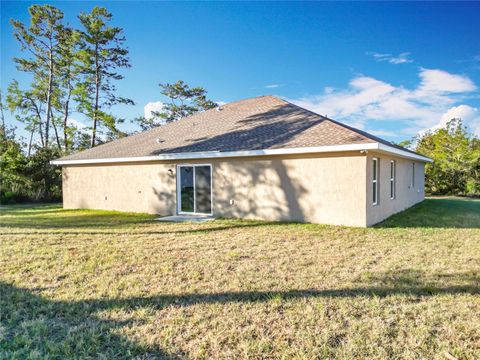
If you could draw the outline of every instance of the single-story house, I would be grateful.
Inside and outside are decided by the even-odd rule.
[[[260,219],[275,221],[294,221],[353,226],[369,226],[424,200],[424,165],[431,159],[362,131],[330,119],[273,96],[263,96],[230,103],[189,117],[71,155],[51,162],[63,167],[63,206],[69,209],[83,208],[115,210],[158,214],[163,216],[181,214],[206,214],[214,217]]]

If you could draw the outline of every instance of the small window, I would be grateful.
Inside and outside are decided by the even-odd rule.
[[[391,160],[390,165],[390,199],[395,199],[396,185],[395,181],[396,175],[396,164],[395,160]]]
[[[378,196],[378,159],[373,157],[372,162],[372,195],[373,205],[377,205],[379,201]]]
[[[411,181],[411,188],[414,188],[415,186],[415,163],[412,163],[412,171],[411,176],[412,174]]]

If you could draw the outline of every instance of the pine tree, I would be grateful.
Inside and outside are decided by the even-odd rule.
[[[109,26],[112,16],[105,8],[96,6],[90,13],[80,13],[79,18],[83,28],[81,32],[81,42],[79,56],[83,78],[76,94],[76,99],[79,103],[79,110],[88,116],[92,122],[91,147],[95,147],[98,128],[102,124],[111,132],[116,132],[117,119],[106,111],[114,104],[133,104],[132,99],[116,96],[116,88],[113,82],[123,79],[123,75],[119,74],[118,69],[130,67],[128,55],[128,49],[124,46],[125,38],[120,27]]]
[[[31,116],[37,117],[39,122],[39,129],[43,146],[48,147],[49,143],[49,133],[53,111],[52,106],[55,89],[57,85],[57,74],[58,58],[60,49],[59,40],[62,32],[63,26],[62,22],[64,14],[58,9],[49,5],[34,5],[29,8],[29,12],[31,20],[29,27],[17,20],[10,20],[14,30],[14,35],[21,45],[22,50],[27,51],[31,56],[27,58],[15,58],[18,70],[33,74],[34,80],[31,87],[32,89],[26,93],[24,97],[37,101],[44,102],[44,111],[39,111],[40,105],[33,106],[34,112]],[[41,120],[43,115],[46,121]]]

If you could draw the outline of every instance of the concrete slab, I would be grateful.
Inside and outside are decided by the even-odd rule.
[[[157,221],[168,222],[205,222],[214,220],[215,218],[211,216],[205,215],[175,215],[173,216],[168,216],[157,218],[156,219]]]

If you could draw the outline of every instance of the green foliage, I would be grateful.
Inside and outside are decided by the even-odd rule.
[[[29,181],[25,173],[27,160],[22,150],[22,144],[16,141],[13,129],[7,129],[5,133],[2,133],[0,140],[0,190],[1,204],[10,203],[15,202],[15,198],[25,196]]]
[[[0,200],[1,204],[30,201],[48,201],[59,200],[61,197],[61,169],[50,164],[50,161],[59,157],[59,150],[55,147],[51,147],[47,148],[39,146],[35,146],[34,153],[30,156],[26,156],[23,150],[24,144],[16,140],[13,129],[7,129],[7,132],[0,137]]]
[[[45,131],[40,133],[42,140],[42,144],[47,147],[50,139],[49,132],[52,119],[53,111],[52,107],[57,86],[58,70],[58,65],[60,54],[60,40],[64,27],[62,23],[64,13],[58,9],[49,5],[33,5],[29,7],[30,21],[29,27],[18,20],[10,20],[14,30],[14,36],[21,45],[21,49],[27,52],[28,57],[18,58],[13,59],[17,65],[17,70],[32,74],[33,78],[28,95],[22,96],[36,103],[27,119],[35,120],[41,123],[39,129],[41,132],[43,122]],[[58,141],[58,133],[55,128],[55,133]],[[20,107],[21,111],[25,111],[25,107]],[[43,104],[43,110],[40,104]]]
[[[105,8],[95,7],[90,14],[81,13],[79,17],[82,30],[69,27],[64,22],[64,13],[59,9],[50,5],[34,5],[29,8],[30,24],[25,24],[18,20],[11,20],[14,38],[18,41],[23,52],[22,56],[14,59],[18,70],[30,74],[32,82],[27,86],[21,85],[15,80],[9,85],[7,101],[9,110],[16,115],[17,120],[23,122],[30,135],[29,149],[39,136],[41,145],[47,148],[52,142],[64,153],[69,153],[80,146],[73,144],[77,138],[82,138],[81,131],[68,123],[68,119],[74,109],[83,113],[92,120],[90,147],[94,145],[98,126],[104,126],[109,134],[116,134],[118,120],[107,111],[114,104],[134,104],[130,99],[117,96],[113,80],[119,80],[124,77],[116,69],[129,67],[128,51],[123,45],[125,40],[121,28],[108,26],[112,16]]]
[[[44,148],[46,147],[39,147],[31,157],[29,157],[26,166],[25,173],[30,181],[30,196],[35,200],[50,201],[59,200],[61,197],[61,168],[50,164],[50,161],[59,158],[60,154],[58,149],[54,147]]]
[[[408,147],[412,145],[412,140],[405,140],[398,142],[397,145],[400,146],[404,147]]]
[[[164,104],[161,111],[153,112],[151,118],[139,117],[133,120],[140,126],[143,131],[163,124],[167,122],[177,121],[181,118],[188,116],[200,111],[204,111],[219,106],[211,100],[207,99],[207,91],[201,87],[191,87],[183,81],[180,80],[172,84],[167,83],[159,85],[161,89],[161,94],[169,99],[169,102]]]
[[[121,28],[108,25],[113,16],[105,8],[96,6],[90,13],[80,13],[79,18],[82,25],[80,48],[78,55],[83,78],[76,91],[75,95],[79,110],[88,116],[92,121],[92,130],[91,147],[95,146],[97,138],[97,127],[103,125],[110,132],[116,132],[117,119],[106,110],[116,104],[134,104],[132,100],[116,95],[116,88],[113,81],[123,80],[123,75],[119,74],[118,69],[130,67],[128,55],[128,50],[124,45],[125,39]]]
[[[34,5],[29,7],[30,23],[26,24],[12,18],[13,35],[20,45],[22,56],[14,59],[18,70],[28,74],[32,81],[27,85],[14,80],[9,84],[5,107],[24,125],[29,134],[26,144],[16,138],[14,131],[6,128],[3,114],[4,104],[0,93],[1,131],[1,173],[0,178],[2,203],[23,201],[54,200],[61,198],[61,169],[50,165],[50,161],[76,150],[83,150],[95,145],[97,124],[106,128],[106,142],[126,135],[116,128],[123,120],[114,117],[108,111],[109,107],[116,104],[134,104],[131,100],[117,96],[113,82],[123,78],[117,69],[129,67],[128,51],[123,44],[125,40],[121,28],[109,26],[112,16],[105,8],[95,7],[90,14],[81,13],[79,17],[82,30],[71,28],[64,23],[64,13],[52,5]],[[76,127],[67,120],[74,110],[85,113],[92,120],[91,137],[82,129]]]
[[[467,131],[460,119],[452,119],[446,127],[426,134],[418,139],[416,151],[433,159],[433,163],[426,164],[426,191],[431,194],[446,195],[472,195],[476,196],[480,195],[480,141]]]

